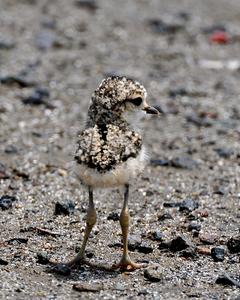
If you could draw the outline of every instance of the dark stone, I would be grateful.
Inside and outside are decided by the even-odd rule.
[[[215,247],[211,249],[211,255],[214,261],[218,262],[219,261],[224,261],[224,249],[219,247]]]
[[[158,216],[158,220],[160,221],[169,220],[169,219],[173,220],[173,218],[171,214],[169,213],[163,213],[162,215]]]
[[[40,105],[45,104],[43,105],[49,106],[50,104],[46,102],[46,99],[49,98],[50,94],[48,89],[44,88],[37,88],[31,95],[21,100],[24,104],[33,105]]]
[[[180,251],[185,249],[189,247],[193,247],[193,245],[188,239],[183,236],[178,236],[171,241],[170,250],[174,252]]]
[[[28,242],[28,238],[13,238],[9,240],[8,239],[8,244],[13,244],[15,242],[19,244],[27,244]]]
[[[159,230],[154,230],[156,231],[150,232],[149,237],[151,240],[156,241],[163,241],[164,237],[165,237],[163,233]]]
[[[171,166],[175,167],[176,168],[180,168],[187,169],[191,170],[197,167],[198,165],[198,163],[190,157],[188,156],[180,156],[182,157],[178,157],[171,160]]]
[[[48,264],[50,261],[49,257],[48,257],[47,253],[43,252],[39,252],[38,254],[37,252],[37,263],[44,265]]]
[[[235,286],[239,288],[240,288],[240,282],[237,281],[230,277],[229,275],[225,274],[224,275],[218,276],[217,280],[216,278],[216,282],[217,284],[226,285]]]
[[[150,267],[144,270],[144,278],[145,278],[150,281],[153,282],[158,282],[162,281],[163,277],[163,272],[161,268],[159,267]]]
[[[213,193],[219,195],[223,196],[223,195],[227,194],[228,190],[228,187],[227,187],[223,185],[218,185],[214,187]]]
[[[149,290],[145,289],[141,290],[138,292],[139,297],[141,295],[145,296],[149,294]]]
[[[180,251],[179,254],[181,257],[190,258],[195,258],[197,256],[196,251],[194,247],[190,247],[186,249]]]
[[[85,252],[86,257],[90,259],[94,257],[95,256],[94,253],[87,250]]]
[[[234,153],[235,152],[231,149],[227,148],[217,148],[213,150],[221,157],[224,158],[226,158],[226,159],[231,157]]]
[[[0,41],[0,50],[10,50],[14,48],[15,47],[15,43],[9,40],[3,40],[5,39],[1,40]]]
[[[71,273],[71,268],[65,264],[58,264],[52,268],[52,271],[57,274],[65,276],[69,276]]]
[[[6,266],[7,264],[8,266],[8,262],[3,259],[0,258],[0,265]]]
[[[18,148],[14,145],[10,145],[6,146],[6,147],[4,151],[5,153],[10,154],[17,154],[18,152]]]
[[[118,213],[116,212],[112,212],[108,215],[107,220],[119,221],[120,218]]]
[[[180,211],[186,212],[190,212],[198,208],[199,207],[199,203],[198,202],[193,200],[193,199],[188,198],[186,199],[180,203],[179,210]]]
[[[191,222],[188,226],[188,231],[194,231],[199,232],[201,229],[201,224],[199,224],[195,222]]]
[[[149,197],[154,195],[154,192],[150,190],[146,190],[146,197]]]
[[[70,201],[67,201],[63,203],[57,202],[55,205],[55,209],[54,214],[57,215],[69,215],[73,213],[74,213],[75,207],[75,203],[73,201],[69,200]]]
[[[199,207],[199,203],[198,202],[193,200],[189,198],[188,198],[181,202],[164,202],[163,205],[164,207],[173,208],[179,207],[179,211],[188,212],[190,212],[198,208]]]
[[[175,34],[184,29],[184,25],[180,23],[167,23],[159,19],[151,19],[153,20],[149,20],[148,23],[153,32],[161,34]]]
[[[226,32],[227,30],[226,31],[226,26],[222,24],[216,24],[202,28],[202,32],[205,34],[212,34],[217,31],[221,31]]]
[[[238,236],[232,237],[228,240],[227,245],[228,248],[231,253],[240,253],[240,235]]]
[[[171,241],[162,240],[160,243],[158,248],[161,250],[165,250],[166,248],[166,250],[170,250],[171,246]]]
[[[95,0],[76,0],[75,3],[76,6],[80,8],[86,9],[90,11],[96,11],[94,10],[98,9],[97,1]]]
[[[94,293],[99,292],[104,289],[102,284],[92,283],[82,282],[80,283],[73,284],[72,288],[76,291],[81,292],[90,292]]]
[[[150,164],[154,166],[170,166],[170,161],[167,159],[152,159],[151,161],[150,159]]]
[[[19,177],[26,181],[28,181],[30,179],[30,175],[22,171],[17,169],[13,169],[13,174],[17,177]]]
[[[6,76],[0,77],[0,83],[6,85],[11,86],[16,84],[20,87],[23,88],[27,87],[31,87],[35,85],[35,83],[31,81],[29,81],[20,76],[14,75],[10,75]]]
[[[10,208],[12,208],[12,206],[13,202],[17,201],[17,198],[15,196],[3,195],[0,199],[0,207],[2,210],[6,210]]]
[[[117,243],[112,243],[108,244],[108,247],[113,248],[118,248],[122,247],[122,244],[119,242],[115,242]]]
[[[153,247],[146,242],[144,240],[137,248],[138,252],[139,252],[143,253],[148,254],[153,252]]]
[[[180,202],[164,202],[163,205],[164,207],[171,208],[175,208],[180,206]]]

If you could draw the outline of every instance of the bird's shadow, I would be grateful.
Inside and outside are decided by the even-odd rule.
[[[89,282],[90,278],[92,280],[96,280],[107,279],[116,277],[122,273],[121,271],[115,270],[111,270],[111,269],[106,267],[106,268],[100,266],[98,267],[92,267],[85,265],[80,266],[75,268],[70,268],[64,269],[66,265],[60,264],[56,265],[50,264],[45,267],[45,272],[50,273],[58,280],[61,281],[69,282],[78,281]]]

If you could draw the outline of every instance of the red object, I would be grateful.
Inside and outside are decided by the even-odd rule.
[[[209,40],[214,43],[221,44],[225,44],[229,43],[230,39],[230,38],[227,32],[223,31],[218,31],[214,32],[210,37]]]

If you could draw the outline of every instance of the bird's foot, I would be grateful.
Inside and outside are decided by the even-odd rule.
[[[147,264],[141,264],[135,263],[128,257],[123,257],[119,263],[118,264],[114,264],[111,268],[113,270],[117,270],[119,269],[121,271],[130,271],[128,272],[135,271],[137,269],[143,268],[147,267]]]

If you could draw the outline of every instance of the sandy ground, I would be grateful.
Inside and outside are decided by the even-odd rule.
[[[238,287],[215,283],[218,277],[225,274],[240,282],[239,253],[232,253],[226,245],[230,237],[239,235],[240,221],[240,143],[240,67],[239,63],[240,37],[240,2],[236,0],[194,0],[86,1],[85,5],[80,1],[46,0],[1,0],[0,8],[0,197],[8,195],[16,198],[11,208],[0,211],[0,299],[216,299],[239,299],[240,291]],[[51,273],[49,267],[38,260],[39,252],[59,262],[72,257],[82,241],[87,203],[87,194],[74,174],[72,164],[77,132],[83,125],[91,94],[103,78],[110,74],[123,74],[137,79],[147,87],[150,102],[161,107],[164,113],[160,118],[143,118],[145,144],[152,159],[157,159],[160,166],[149,164],[143,174],[132,183],[130,197],[132,258],[140,262],[148,262],[150,273],[155,269],[156,282],[148,278],[145,270],[124,273],[92,270],[84,266],[66,276]],[[121,258],[121,233],[118,221],[108,220],[108,216],[114,212],[119,214],[121,207],[121,194],[116,190],[102,190],[94,192],[98,215],[98,221],[87,248],[92,260],[104,262],[110,265]],[[211,43],[209,39],[214,30],[213,26],[225,29],[231,40],[225,44]],[[56,201],[75,203],[75,210],[69,215],[54,215]],[[178,236],[189,239],[185,251],[174,251],[167,243]],[[177,207],[168,207],[189,198],[200,206],[183,212]],[[97,293],[75,291],[72,287],[77,283],[88,283],[97,289]],[[211,248],[219,247],[225,251],[224,261],[215,262],[211,255]],[[47,234],[41,234],[43,229],[48,230]]]

